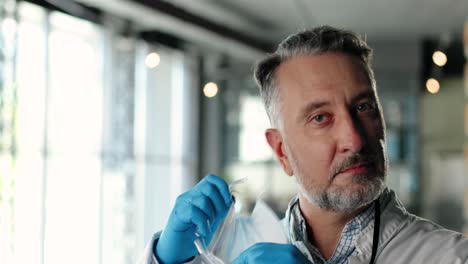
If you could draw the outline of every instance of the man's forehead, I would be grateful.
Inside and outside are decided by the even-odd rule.
[[[310,86],[341,84],[340,82],[359,83],[367,85],[372,85],[370,81],[370,77],[363,64],[358,59],[353,56],[338,52],[326,52],[321,54],[316,54],[302,55],[288,59],[279,65],[276,72],[276,82],[279,86],[295,84],[301,86],[305,85]]]
[[[299,106],[306,109],[311,110],[323,107],[330,106],[337,104],[353,105],[363,100],[376,100],[376,95],[373,89],[369,87],[364,87],[355,93],[351,94],[345,98],[338,98],[332,94],[320,93],[319,92],[317,96],[308,98],[304,98],[303,102]]]
[[[280,94],[283,99],[292,103],[294,108],[301,108],[306,104],[310,109],[339,103],[350,104],[357,100],[365,98],[375,98],[376,94],[373,85],[366,71],[351,57],[345,54],[339,53],[326,53],[319,55],[314,55],[302,56],[289,60],[278,68],[276,84]]]

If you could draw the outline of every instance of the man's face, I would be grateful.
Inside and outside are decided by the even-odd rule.
[[[387,167],[385,158],[384,127],[378,100],[368,76],[356,58],[341,53],[330,52],[319,55],[306,55],[291,59],[281,64],[276,73],[276,82],[280,97],[279,109],[280,121],[280,129],[269,129],[266,134],[268,142],[275,152],[287,175],[295,175],[299,186],[299,193],[309,201],[325,209],[350,212],[374,200],[384,188],[383,182]]]

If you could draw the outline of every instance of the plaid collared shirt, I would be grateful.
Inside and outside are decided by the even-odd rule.
[[[374,203],[365,210],[356,216],[351,222],[347,223],[343,229],[340,239],[331,258],[327,260],[323,257],[319,251],[308,239],[306,222],[301,213],[299,207],[299,203],[296,201],[291,209],[291,221],[293,221],[291,226],[294,227],[292,231],[292,239],[298,241],[303,241],[310,253],[313,259],[313,263],[318,264],[348,264],[348,257],[359,254],[355,249],[355,242],[359,234],[374,218],[375,212],[374,207]]]

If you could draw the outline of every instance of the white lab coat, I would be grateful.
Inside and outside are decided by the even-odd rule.
[[[427,220],[408,213],[398,199],[393,191],[387,189],[383,195],[391,196],[387,203],[381,204],[381,217],[379,241],[375,263],[382,264],[416,264],[445,263],[468,264],[468,238],[462,234],[445,229],[438,225]],[[374,222],[371,222],[358,237],[356,241],[356,250],[360,253],[356,256],[351,256],[348,260],[350,264],[356,264],[360,263],[365,264],[369,263],[371,259]],[[157,233],[147,247],[139,264],[159,264],[153,255],[151,249],[161,233]],[[310,260],[312,260],[310,254],[302,242],[292,241]],[[281,220],[285,223],[286,234],[289,234],[289,221],[287,212],[285,219]]]

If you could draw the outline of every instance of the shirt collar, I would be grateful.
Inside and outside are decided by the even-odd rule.
[[[321,255],[317,248],[310,242],[308,238],[307,225],[305,219],[302,214],[299,207],[299,200],[297,196],[290,202],[287,212],[288,226],[287,230],[289,230],[289,238],[292,243],[297,242],[303,242],[315,261],[313,262],[324,263],[343,263],[348,257],[357,253],[355,250],[355,242],[360,233],[373,221],[375,213],[374,207],[374,203],[360,213],[348,223],[344,227],[339,241],[335,251],[329,261],[326,261]]]

